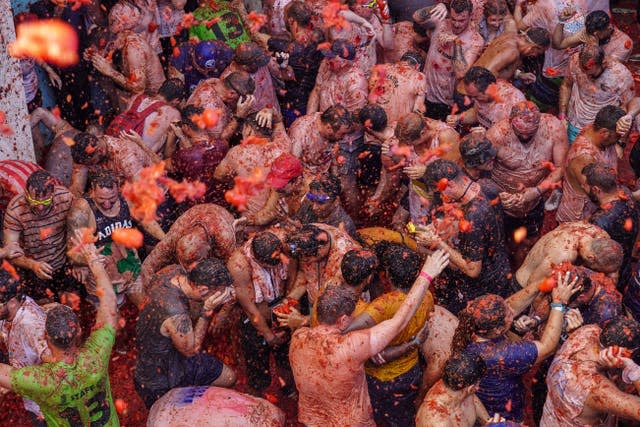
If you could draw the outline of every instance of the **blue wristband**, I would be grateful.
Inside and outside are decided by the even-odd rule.
[[[564,313],[567,311],[567,307],[565,304],[559,303],[551,303],[550,306],[552,310],[556,310],[561,312]]]

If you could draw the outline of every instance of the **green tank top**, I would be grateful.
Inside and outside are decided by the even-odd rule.
[[[234,49],[242,43],[251,41],[250,37],[244,26],[239,14],[231,9],[224,2],[220,2],[218,11],[206,6],[200,7],[193,12],[194,17],[200,24],[191,26],[189,30],[190,37],[198,37],[200,41],[211,40],[216,40],[224,42],[229,46]],[[216,22],[209,26],[204,22],[215,20]]]

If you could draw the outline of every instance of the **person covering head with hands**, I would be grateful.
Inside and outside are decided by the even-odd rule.
[[[420,305],[433,278],[440,274],[448,263],[449,256],[444,251],[437,251],[426,260],[410,291],[394,316],[370,328],[343,334],[351,322],[351,317],[357,298],[352,289],[342,286],[330,287],[318,298],[317,309],[319,325],[313,328],[302,327],[293,334],[289,355],[299,396],[298,412],[300,421],[309,426],[340,425],[347,419],[354,425],[375,427],[364,371],[364,363],[385,348],[400,331],[406,327]]]
[[[222,387],[230,387],[236,382],[236,374],[232,369],[202,349],[202,344],[215,310],[219,309],[223,304],[235,298],[231,287],[232,279],[224,263],[215,257],[199,261],[187,274],[180,266],[172,265],[158,272],[154,278],[158,282],[140,315],[136,328],[138,356],[134,376],[136,390],[147,406],[151,407],[155,401],[172,388],[179,387],[212,385]],[[189,312],[190,303],[203,302],[197,322],[193,325]]]
[[[76,231],[72,250],[77,252],[86,262],[95,278],[97,293],[100,302],[96,315],[94,330],[84,344],[80,344],[81,329],[79,319],[70,307],[59,305],[49,310],[46,315],[45,328],[47,345],[51,353],[50,361],[44,364],[17,369],[5,364],[0,364],[0,385],[36,402],[40,407],[48,426],[87,425],[119,426],[118,419],[110,390],[108,371],[111,350],[115,341],[116,327],[118,318],[115,293],[103,265],[103,261],[94,244],[83,240],[82,232]]]
[[[542,427],[568,426],[577,427],[596,425],[609,415],[614,415],[629,420],[640,421],[640,398],[636,395],[640,389],[640,368],[637,363],[637,350],[640,345],[640,325],[635,320],[620,316],[610,320],[602,327],[595,325],[584,326],[571,335],[556,355],[547,375],[548,392],[540,425]],[[633,392],[623,391],[621,387],[634,387]]]
[[[477,394],[489,413],[499,413],[509,420],[522,421],[524,406],[524,386],[521,378],[536,364],[550,356],[555,350],[561,335],[565,313],[571,296],[579,290],[578,278],[567,272],[564,276],[559,272],[557,276],[557,285],[552,292],[551,312],[548,322],[540,340],[512,342],[507,339],[506,334],[510,329],[514,318],[531,303],[531,299],[537,292],[537,286],[523,289],[506,300],[497,295],[487,294],[474,299],[460,315],[460,323],[454,337],[453,346],[454,353],[467,352],[480,355],[487,365],[487,371],[480,381],[480,385]]]

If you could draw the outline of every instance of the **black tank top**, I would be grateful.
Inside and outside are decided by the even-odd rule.
[[[132,220],[128,206],[125,200],[122,196],[119,196],[120,204],[120,209],[117,215],[112,217],[109,217],[102,213],[102,212],[91,198],[85,198],[94,214],[96,225],[96,232],[98,236],[97,246],[101,247],[111,242],[111,235],[114,229],[121,228],[133,228]]]

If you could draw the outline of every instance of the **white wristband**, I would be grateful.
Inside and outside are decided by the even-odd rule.
[[[632,384],[640,380],[640,366],[634,363],[632,363],[624,368],[622,373],[622,377],[623,381],[627,384]]]

